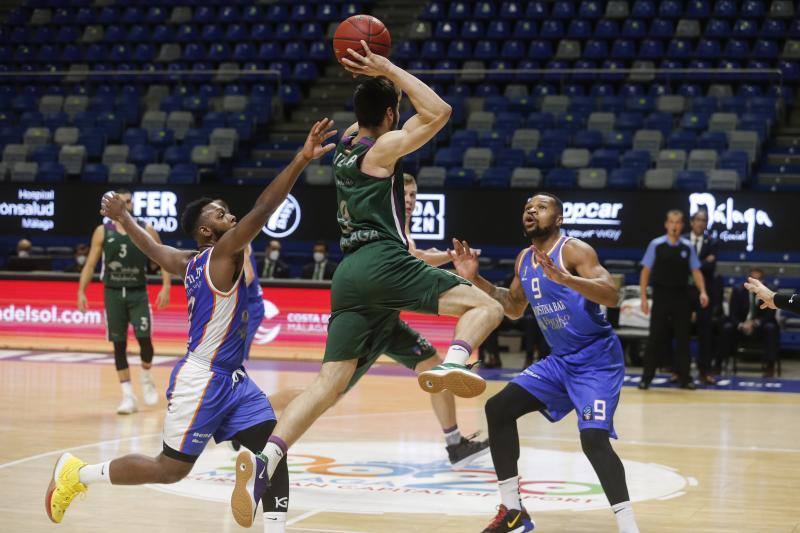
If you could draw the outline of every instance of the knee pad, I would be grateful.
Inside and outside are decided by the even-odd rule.
[[[145,338],[137,338],[140,348],[140,355],[142,362],[148,364],[152,362],[154,354],[154,350],[150,336]]]
[[[127,342],[113,342],[114,350],[114,354],[115,366],[118,371],[122,371],[128,369],[128,365],[126,352],[127,348]]]
[[[612,450],[609,438],[609,434],[606,430],[591,428],[589,429],[585,429],[580,432],[580,438],[583,451],[587,456],[604,453]]]

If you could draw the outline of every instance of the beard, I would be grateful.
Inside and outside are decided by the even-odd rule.
[[[554,231],[556,225],[547,226],[543,226],[535,225],[532,229],[528,230],[524,230],[524,234],[526,238],[531,239],[545,237],[551,235]]]

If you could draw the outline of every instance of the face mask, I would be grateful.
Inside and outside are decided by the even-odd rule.
[[[274,250],[270,251],[269,256],[270,261],[276,261],[279,259],[280,255],[280,251],[278,250]]]
[[[316,263],[319,263],[323,261],[325,257],[324,253],[320,252],[316,252],[313,254],[313,258]]]
[[[77,256],[76,260],[77,264],[82,266],[86,263],[87,257],[83,255],[79,255],[81,256]]]
[[[25,250],[19,250],[18,253],[18,257],[26,258],[31,256],[30,255],[29,251]]]

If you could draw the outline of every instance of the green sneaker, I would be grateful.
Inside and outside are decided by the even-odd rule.
[[[465,398],[471,398],[482,394],[486,387],[486,382],[482,377],[473,372],[465,365],[450,363],[444,363],[422,372],[418,376],[418,381],[421,388],[425,391],[433,394],[449,389],[454,395]]]

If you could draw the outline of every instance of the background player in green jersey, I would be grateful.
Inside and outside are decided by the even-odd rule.
[[[415,77],[370,51],[363,40],[364,57],[348,49],[351,59],[342,59],[345,69],[361,77],[354,94],[354,107],[358,122],[347,129],[336,149],[333,161],[341,236],[340,245],[345,255],[332,281],[332,311],[322,368],[314,382],[286,408],[264,452],[270,477],[288,448],[364,373],[380,354],[385,354],[412,369],[431,355],[422,353],[417,335],[399,319],[400,310],[406,310],[459,317],[454,338],[443,363],[419,373],[420,384],[427,392],[438,393],[446,389],[459,396],[474,397],[485,390],[485,381],[466,366],[473,347],[478,346],[503,319],[502,306],[461,277],[429,265],[410,254],[404,228],[403,178],[400,159],[430,141],[449,119],[452,109],[430,88]],[[401,92],[406,93],[417,113],[398,130]]]
[[[151,328],[152,318],[146,287],[146,274],[149,260],[135,245],[119,223],[111,221],[97,226],[92,236],[89,254],[81,272],[78,293],[78,307],[82,312],[89,308],[85,290],[91,281],[97,262],[102,258],[101,279],[104,285],[104,299],[108,338],[113,344],[115,364],[122,389],[122,400],[117,409],[117,414],[131,414],[137,410],[137,400],[130,381],[130,372],[127,360],[127,342],[128,324],[132,325],[135,336],[139,344],[142,368],[141,377],[142,392],[146,405],[155,405],[158,401],[158,395],[150,373],[154,351],[151,339]],[[161,275],[163,284],[156,301],[159,310],[168,306],[171,282],[169,273],[162,269]],[[122,189],[116,191],[126,203],[128,211],[132,212],[132,196],[130,191]],[[156,242],[161,242],[157,233],[150,225],[140,223]]]

